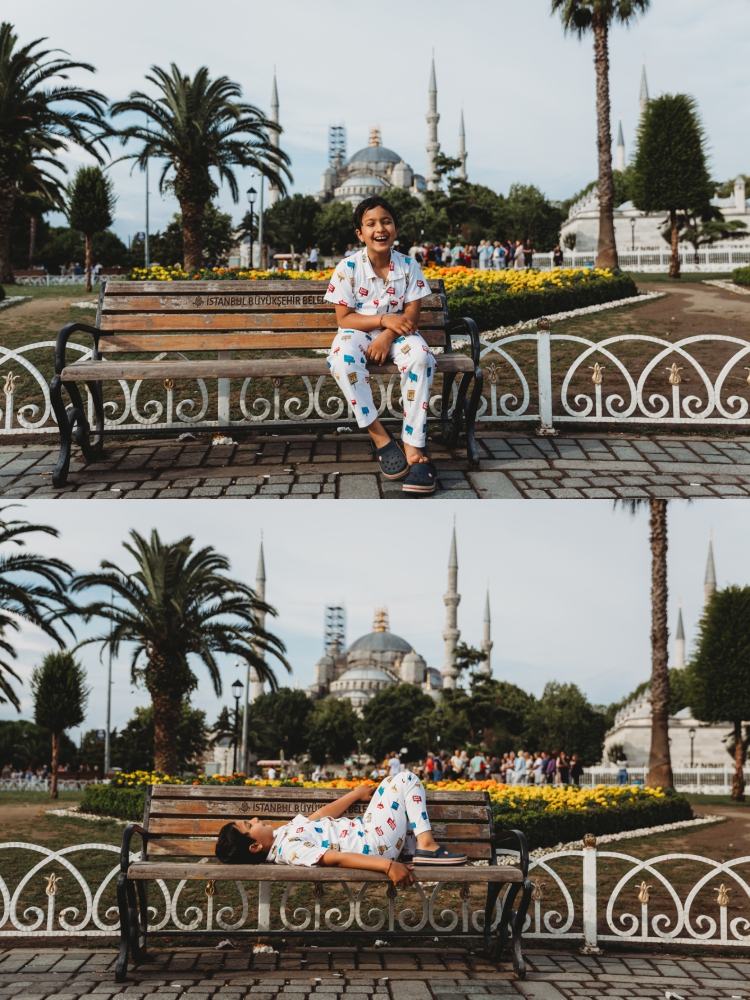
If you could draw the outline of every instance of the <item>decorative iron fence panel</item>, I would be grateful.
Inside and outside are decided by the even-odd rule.
[[[535,422],[541,434],[553,433],[559,424],[600,425],[654,424],[699,427],[707,425],[746,426],[750,424],[750,340],[708,332],[675,340],[639,334],[623,334],[596,341],[570,334],[550,334],[548,322],[540,320],[538,330],[512,332],[495,339],[481,338],[480,362],[485,370],[485,394],[476,416],[479,423]],[[315,378],[265,379],[256,391],[253,378],[212,380],[196,379],[175,385],[170,378],[164,385],[140,380],[105,383],[105,430],[115,432],[248,428],[255,426],[351,423],[355,416],[329,375]],[[0,376],[4,376],[4,405],[0,407],[0,437],[33,433],[55,434],[57,430],[51,408],[48,386],[55,341],[43,341],[13,349],[0,345]],[[399,377],[372,377],[379,416],[394,420],[401,419]],[[429,419],[437,420],[442,400],[438,392],[429,400]],[[91,357],[91,348],[70,342],[67,348],[85,360]],[[31,361],[30,353],[42,351],[42,358]],[[93,421],[93,403],[89,397],[89,418]]]
[[[734,773],[733,768],[687,767],[673,768],[674,785],[677,791],[684,792],[722,795],[731,793]],[[618,772],[616,768],[593,768],[585,768],[580,780],[581,787],[593,787],[599,785],[616,785],[618,781]],[[629,784],[644,784],[646,777],[647,767],[628,767],[627,772]],[[750,769],[745,769],[744,774],[746,784],[750,785]]]

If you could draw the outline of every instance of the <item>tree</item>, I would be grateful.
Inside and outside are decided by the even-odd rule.
[[[298,252],[314,245],[316,241],[316,224],[321,211],[321,205],[311,196],[296,194],[291,197],[282,198],[264,212],[264,239],[279,252]]]
[[[35,769],[48,762],[51,745],[51,735],[48,729],[28,720],[20,719],[18,720],[0,720],[0,763],[21,769],[30,768]],[[74,761],[76,757],[76,747],[72,740],[63,731],[60,743],[60,758],[66,761]]]
[[[71,635],[75,634],[62,616],[73,609],[66,595],[67,579],[72,572],[68,564],[56,558],[25,553],[5,553],[3,546],[26,547],[24,536],[38,532],[54,537],[59,535],[57,529],[44,525],[36,525],[22,520],[6,520],[4,515],[11,505],[0,507],[0,653],[16,660],[17,653],[8,636],[9,631],[20,632],[20,621],[26,621],[38,627],[62,648],[64,644],[58,630],[60,621]],[[20,703],[9,678],[20,679],[7,660],[0,659],[0,703],[10,703],[20,712]]]
[[[667,500],[653,499],[646,501],[615,501],[615,507],[623,507],[634,515],[642,505],[648,503],[650,516],[651,580],[651,637],[652,665],[650,685],[651,699],[651,743],[646,784],[651,787],[673,787],[673,777],[669,741],[668,723],[670,710],[670,684],[668,660],[667,600],[668,596],[667,575]]]
[[[732,725],[735,770],[733,779],[732,796],[733,801],[745,801],[744,765],[745,753],[742,730],[742,721],[750,719],[750,587],[731,586],[713,594],[706,607],[699,626],[699,634],[695,654],[686,670],[689,701],[694,717],[699,721],[716,723],[730,720]]]
[[[410,684],[400,684],[384,689],[363,706],[360,731],[362,748],[377,759],[382,759],[389,751],[399,752],[402,747],[407,747],[406,756],[408,760],[417,760],[432,746],[432,739],[425,740],[424,721],[434,712],[434,701],[420,687]],[[434,727],[431,732],[434,739]]]
[[[79,168],[72,182],[67,189],[67,203],[66,214],[71,227],[83,233],[85,240],[85,272],[86,278],[85,291],[91,292],[91,271],[94,265],[93,254],[93,244],[95,235],[108,229],[113,224],[116,199],[112,180],[97,166]]]
[[[138,770],[154,771],[154,715],[152,706],[135,707],[133,715],[121,732],[112,734],[111,756],[112,764],[127,772]],[[196,772],[209,744],[209,737],[205,711],[191,706],[187,700],[182,702],[178,721],[176,745],[177,753],[177,773]],[[94,764],[95,753],[86,754],[87,763]],[[83,748],[88,743],[84,735]]]
[[[349,244],[355,244],[357,239],[355,233],[351,206],[347,203],[332,201],[322,205],[315,224],[315,241],[323,254],[342,255]]]
[[[118,132],[124,145],[133,138],[143,144],[139,152],[129,155],[143,170],[150,158],[162,159],[164,163],[159,180],[160,192],[170,188],[178,199],[182,217],[185,271],[194,271],[203,264],[203,227],[206,203],[219,191],[210,171],[216,171],[221,182],[226,181],[235,205],[240,197],[234,167],[251,167],[272,181],[281,192],[285,192],[284,175],[291,179],[288,156],[271,145],[269,131],[280,131],[279,126],[268,120],[256,106],[240,102],[241,87],[223,76],[211,81],[207,67],[201,67],[193,78],[183,74],[173,62],[170,73],[154,65],[146,79],[158,89],[156,98],[139,91],[132,92],[127,100],[112,104],[112,116],[136,113],[145,114],[150,124],[126,126]]]
[[[526,720],[528,745],[564,750],[569,754],[578,754],[585,766],[597,764],[602,760],[604,737],[609,727],[605,712],[589,703],[585,696],[575,684],[564,684],[549,682],[545,686],[543,696],[532,704]]]
[[[442,744],[446,749],[459,747],[484,745],[494,753],[501,753],[516,749],[526,741],[527,718],[535,699],[516,685],[474,673],[471,678],[469,691],[459,688],[444,691],[440,704],[441,716],[440,727]]]
[[[44,223],[37,234],[42,236],[41,245],[38,255],[40,262],[52,274],[61,267],[85,259],[85,239],[82,233],[68,227],[47,227]],[[93,242],[93,259],[105,267],[121,266],[125,269],[130,263],[131,255],[125,243],[110,229],[95,235]]]
[[[506,199],[502,200],[499,206],[498,219],[502,238],[520,239],[524,241],[530,239],[534,248],[541,252],[552,251],[558,242],[560,229],[566,214],[559,203],[550,202],[540,190],[532,185],[513,184]]]
[[[680,278],[679,242],[680,216],[705,212],[715,189],[707,170],[706,137],[694,98],[683,94],[671,95],[667,94],[650,101],[641,122],[635,159],[632,186],[632,196],[635,207],[646,212],[664,211],[668,212],[671,249],[670,278]]]
[[[314,705],[304,692],[280,687],[278,690],[264,693],[249,705],[248,726],[254,752],[275,759],[283,748],[286,759],[297,758],[304,754],[308,748],[306,729],[307,719]]]
[[[359,720],[349,699],[327,698],[315,703],[306,720],[306,734],[310,756],[314,763],[341,763],[357,745],[357,731]]]
[[[42,50],[37,47],[47,39],[41,38],[20,47],[12,24],[4,21],[0,26],[0,283],[14,283],[13,265],[10,255],[10,230],[15,200],[26,187],[30,168],[36,175],[36,189],[45,191],[52,202],[58,197],[59,183],[48,171],[47,166],[64,173],[66,169],[58,156],[72,142],[94,157],[99,163],[103,162],[99,147],[102,143],[106,98],[97,91],[55,82],[65,81],[72,70],[96,71],[92,65],[63,58],[48,58],[61,50]]]
[[[93,587],[111,589],[120,603],[98,599],[82,610],[87,617],[97,616],[112,623],[106,635],[89,637],[82,644],[99,641],[117,657],[122,643],[132,643],[131,674],[133,684],[143,684],[151,695],[154,717],[154,768],[171,776],[178,767],[177,736],[181,707],[185,698],[199,683],[190,665],[190,657],[196,657],[206,666],[217,696],[223,688],[215,653],[234,655],[247,661],[274,689],[277,685],[276,676],[261,654],[270,653],[290,670],[283,654],[285,647],[281,640],[260,627],[256,616],[260,610],[275,616],[277,611],[259,600],[250,586],[225,576],[230,561],[209,546],[193,551],[194,539],[190,535],[174,543],[163,543],[155,529],[148,540],[131,530],[132,545],[124,541],[123,546],[136,562],[136,572],[128,573],[110,561],[101,562],[102,572],[80,575],[72,585],[77,593]]]
[[[40,667],[35,668],[32,674],[31,681],[35,712],[35,722],[51,732],[51,770],[50,799],[58,798],[57,780],[60,761],[60,739],[64,731],[83,722],[90,689],[85,686],[86,677],[85,670],[69,651],[47,653]]]
[[[649,8],[651,0],[551,0],[552,13],[559,12],[565,32],[575,33],[580,39],[590,31],[594,41],[594,62],[596,74],[597,108],[598,185],[600,214],[596,267],[617,268],[617,256],[614,226],[614,186],[612,166],[612,154],[611,115],[609,85],[609,31],[613,21],[628,25]]]
[[[745,223],[739,220],[726,221],[720,210],[712,205],[707,205],[700,211],[685,213],[680,213],[678,225],[679,231],[679,241],[689,243],[693,247],[695,264],[699,263],[698,253],[702,247],[713,246],[716,242],[747,237],[747,227]],[[671,234],[668,229],[661,233],[668,242],[671,238]]]
[[[203,222],[203,260],[201,266],[225,264],[236,241],[231,215],[220,211],[212,202],[207,202]],[[159,232],[150,235],[150,259],[169,267],[176,263],[182,263],[184,258],[183,227],[182,216],[176,212],[172,219],[167,225],[163,233]],[[145,266],[145,245],[134,240],[131,249],[131,258],[134,266]]]

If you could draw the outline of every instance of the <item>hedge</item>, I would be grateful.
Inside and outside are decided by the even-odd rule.
[[[81,812],[110,816],[134,822],[142,822],[146,795],[146,788],[119,788],[109,785],[92,785],[86,785],[79,808]]]
[[[592,808],[584,810],[514,810],[510,809],[492,810],[496,830],[519,829],[525,833],[531,850],[582,839],[587,832],[597,836],[627,831],[687,820],[694,819],[690,804],[683,794],[668,793],[661,797],[647,801],[637,800],[604,808]]]
[[[628,275],[615,275],[611,277],[575,283],[564,287],[506,292],[493,291],[481,293],[459,290],[451,292],[447,297],[450,319],[470,317],[476,322],[480,331],[492,329],[551,314],[610,302],[639,295],[633,278]]]
[[[750,286],[750,267],[741,267],[733,270],[732,277],[733,282],[740,285]]]

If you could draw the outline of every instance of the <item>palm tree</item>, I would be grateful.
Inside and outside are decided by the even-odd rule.
[[[651,578],[651,596],[652,618],[651,634],[652,664],[650,687],[652,722],[649,766],[646,784],[651,787],[673,787],[673,781],[668,729],[670,694],[668,655],[667,599],[668,595],[667,578],[667,500],[661,499],[627,500],[615,501],[615,507],[621,507],[634,514],[644,505],[648,504],[650,515],[650,543],[652,559]]]
[[[10,229],[14,203],[23,186],[29,165],[33,163],[40,172],[37,178],[52,197],[56,182],[39,164],[46,164],[65,173],[66,169],[57,156],[72,142],[92,155],[99,163],[103,162],[98,148],[105,127],[103,119],[107,99],[99,92],[65,84],[53,84],[57,80],[67,81],[70,70],[81,69],[92,73],[96,70],[89,64],[62,58],[47,58],[62,50],[41,50],[37,47],[47,39],[41,38],[20,47],[12,24],[4,21],[0,26],[0,282],[14,283],[13,266],[10,257]]]
[[[609,85],[609,64],[608,35],[610,26],[614,21],[628,25],[650,6],[650,0],[551,0],[552,13],[559,12],[565,32],[574,32],[580,39],[590,30],[594,37],[594,61],[596,73],[597,103],[598,186],[600,217],[596,267],[618,267],[614,228],[614,184],[612,170],[612,154],[611,115]]]
[[[107,634],[90,638],[81,643],[100,642],[117,657],[122,643],[132,643],[131,682],[144,684],[151,696],[154,715],[154,767],[165,774],[174,774],[177,766],[177,728],[184,699],[199,683],[188,661],[194,655],[207,667],[216,695],[221,695],[222,685],[215,652],[229,654],[246,659],[273,690],[278,686],[275,675],[262,656],[270,652],[288,669],[283,641],[259,627],[256,616],[260,611],[276,616],[276,610],[259,600],[251,588],[222,574],[229,569],[229,560],[209,546],[194,552],[190,535],[174,543],[163,543],[154,529],[148,542],[135,531],[130,531],[131,544],[124,542],[123,546],[136,562],[136,572],[128,573],[110,561],[101,562],[103,572],[80,575],[72,585],[76,593],[92,587],[111,589],[121,603],[99,600],[81,610],[87,618],[93,615],[109,620],[111,627]]]
[[[26,553],[7,553],[2,551],[3,546],[25,547],[24,536],[37,531],[58,538],[58,530],[49,526],[32,524],[26,521],[5,519],[4,514],[12,505],[0,508],[0,652],[12,659],[17,659],[17,653],[6,633],[10,630],[18,632],[22,621],[29,622],[39,628],[62,648],[64,644],[57,630],[56,623],[65,611],[70,611],[72,606],[66,596],[67,579],[73,570],[63,561],[51,557]],[[0,661],[0,703],[10,703],[20,712],[20,701],[12,686],[10,679],[21,680],[6,659]],[[70,635],[74,634],[70,626],[62,620]]]
[[[145,126],[129,125],[118,132],[124,145],[133,138],[143,143],[140,152],[127,155],[144,170],[151,156],[165,160],[159,182],[160,191],[171,188],[181,205],[185,270],[194,271],[202,266],[202,226],[206,203],[219,191],[210,173],[213,168],[218,174],[219,181],[227,181],[233,200],[237,203],[239,195],[234,166],[252,167],[268,177],[283,194],[285,190],[282,173],[291,179],[288,156],[271,145],[269,130],[280,132],[279,126],[269,120],[255,106],[239,102],[241,87],[223,76],[211,81],[207,67],[200,68],[193,78],[183,74],[173,62],[170,73],[156,66],[151,67],[152,75],[145,78],[159,90],[156,99],[140,91],[132,92],[128,99],[111,105],[111,115],[143,113],[150,122]]]
[[[35,711],[35,722],[50,731],[52,740],[50,799],[58,798],[57,787],[61,737],[64,731],[83,722],[90,689],[85,686],[86,675],[85,670],[69,651],[52,652],[45,656],[41,666],[34,669],[31,680]]]

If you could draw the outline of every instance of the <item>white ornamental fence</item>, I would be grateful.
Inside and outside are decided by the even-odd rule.
[[[0,791],[49,792],[50,784],[50,778],[40,779],[35,777],[30,779],[20,778],[0,778]],[[58,778],[57,787],[59,791],[80,791],[90,784],[97,784],[101,783],[100,779],[74,779]]]
[[[701,250],[697,255],[691,250],[682,250],[679,255],[681,270],[687,273],[709,273],[730,272],[737,267],[745,266],[750,263],[750,248],[741,248]],[[623,271],[650,273],[669,273],[671,255],[668,251],[656,250],[618,251],[618,265]],[[596,252],[582,253],[564,253],[563,267],[595,267]],[[554,266],[552,253],[536,253],[533,257],[533,267],[540,270],[551,270]]]
[[[531,862],[529,875],[534,887],[524,931],[525,939],[578,941],[589,953],[610,942],[686,945],[730,949],[750,947],[750,856],[722,862],[692,854],[664,854],[643,860],[622,852],[598,850],[590,834],[585,849],[554,852]],[[372,883],[351,886],[292,884],[274,893],[270,882],[208,883],[158,880],[151,884],[148,908],[150,931],[177,935],[198,931],[260,933],[267,935],[301,932],[367,931],[401,934],[480,935],[484,920],[482,893],[459,893],[448,883],[429,883],[382,897],[382,887]],[[4,843],[0,845],[0,937],[116,937],[120,932],[115,896],[119,847],[94,842],[55,850],[27,843]],[[308,892],[302,899],[294,897],[298,889]],[[23,873],[10,875],[17,866]],[[75,854],[83,855],[76,865]]]
[[[649,424],[664,426],[750,426],[750,340],[707,332],[675,340],[645,335],[625,334],[594,341],[571,334],[550,334],[548,322],[540,320],[538,329],[512,333],[493,340],[481,338],[480,362],[485,375],[485,393],[476,416],[479,423],[533,422],[541,434],[555,433],[555,426],[570,423],[586,426]],[[219,379],[209,414],[210,395],[205,379],[159,383],[121,380],[105,384],[105,427],[109,432],[162,431],[273,426],[335,425],[354,420],[351,409],[329,376],[299,378],[291,389],[285,388],[285,379],[266,380],[272,391],[257,396],[253,378],[245,378],[232,396],[231,379]],[[41,351],[50,364],[56,342],[43,341],[13,349],[0,345],[0,376],[4,376],[4,398],[0,398],[0,436],[57,433],[46,378],[28,355]],[[399,390],[395,374],[389,380],[376,375],[372,382],[379,415],[400,420]],[[90,359],[91,347],[68,342],[69,359]],[[429,416],[435,420],[440,414],[440,394],[430,399]],[[572,360],[560,357],[572,345],[576,354]],[[89,397],[89,418],[93,422],[93,402]]]
[[[734,772],[733,768],[717,767],[679,767],[673,769],[674,786],[677,791],[685,793],[720,795],[731,795]],[[618,785],[618,772],[616,768],[595,768],[585,768],[579,782],[582,787],[594,787],[598,785]],[[644,767],[628,767],[626,784],[644,784],[648,768]],[[750,768],[744,771],[745,784],[750,788]]]

